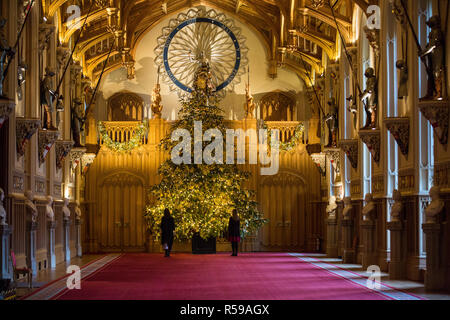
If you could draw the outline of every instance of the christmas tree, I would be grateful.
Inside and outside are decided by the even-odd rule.
[[[201,143],[204,151],[209,143],[193,139],[188,150],[192,150],[188,156],[193,159],[192,164],[175,164],[172,158],[166,161],[159,167],[159,173],[162,178],[161,182],[151,189],[151,197],[154,202],[146,207],[145,214],[149,231],[160,238],[160,224],[164,209],[169,208],[176,223],[175,238],[181,240],[191,239],[196,232],[204,239],[212,237],[219,237],[226,232],[231,214],[233,209],[237,209],[241,222],[241,233],[243,237],[256,231],[267,221],[262,217],[258,210],[253,191],[245,189],[244,182],[250,178],[250,173],[239,169],[236,165],[216,163],[208,164],[194,160],[194,143]],[[182,153],[175,149],[179,142],[172,140],[172,132],[182,129],[189,131],[191,137],[194,137],[194,124],[201,120],[203,134],[210,129],[218,129],[224,138],[226,127],[224,123],[223,112],[217,105],[218,100],[214,93],[209,65],[206,60],[202,59],[194,77],[194,88],[189,98],[183,101],[178,120],[173,125],[169,133],[161,142],[161,147],[172,154]],[[225,152],[222,144],[219,154],[215,154],[218,149],[211,152],[213,158],[221,158],[225,162],[224,156]],[[211,140],[215,141],[216,136],[211,136]]]

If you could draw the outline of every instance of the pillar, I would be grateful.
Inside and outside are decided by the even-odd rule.
[[[81,220],[76,220],[75,224],[76,238],[76,247],[77,257],[82,257],[82,250],[81,231]]]
[[[12,271],[10,267],[10,251],[9,238],[12,230],[10,226],[6,225],[0,225],[0,236],[1,240],[0,251],[0,280],[12,279]]]
[[[393,221],[387,223],[387,227],[390,232],[390,253],[389,274],[389,278],[393,280],[398,279],[406,279],[406,250],[404,238],[404,230],[403,225],[401,221]]]
[[[47,227],[48,225],[48,267],[52,269],[56,269],[56,265],[55,244],[55,234],[56,222],[54,221],[49,221]]]
[[[360,225],[362,234],[363,253],[362,254],[362,263],[363,269],[367,269],[370,265],[377,265],[377,256],[375,238],[375,221],[371,220],[362,221]]]
[[[337,234],[337,219],[327,219],[327,238],[326,251],[327,257],[334,258],[338,257],[338,253]]]
[[[355,261],[355,250],[353,247],[353,221],[348,219],[344,219],[346,220],[342,220],[342,225],[341,223],[342,228],[343,242],[344,247],[343,250],[343,262],[346,263],[354,263]]]
[[[32,275],[35,276],[37,275],[36,251],[36,235],[38,224],[35,222],[27,222],[26,246],[26,261],[27,265],[32,271]]]
[[[441,241],[440,236],[441,232],[441,228],[440,224],[436,223],[424,223],[422,226],[424,232],[426,236],[426,254],[427,256],[426,261],[425,284],[426,290],[431,291],[442,289],[444,285],[443,271],[441,265]]]
[[[65,220],[64,223],[64,257],[65,261],[70,263],[71,258],[70,245],[70,231],[71,221],[69,220]]]

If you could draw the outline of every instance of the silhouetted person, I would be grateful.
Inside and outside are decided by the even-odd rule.
[[[238,254],[238,247],[240,240],[240,220],[236,209],[233,210],[233,215],[229,220],[228,232],[229,240],[231,242],[232,248],[232,252],[233,250],[232,256],[237,256]]]
[[[170,215],[170,211],[166,208],[164,211],[164,215],[162,219],[160,227],[161,227],[162,234],[161,232],[161,238],[162,244],[165,250],[165,257],[169,257],[172,248],[174,235],[173,236],[173,232],[175,228],[174,220],[172,216]]]

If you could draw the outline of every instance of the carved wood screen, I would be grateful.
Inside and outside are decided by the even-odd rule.
[[[295,105],[295,100],[285,93],[281,92],[274,92],[266,95],[261,99],[260,104],[260,116],[263,120],[270,121],[293,121],[293,113]]]
[[[108,99],[108,121],[142,121],[144,104],[143,99],[139,96],[133,93],[127,92],[121,92],[114,95]]]

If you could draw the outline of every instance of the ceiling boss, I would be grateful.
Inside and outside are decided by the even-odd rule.
[[[240,29],[235,26],[232,20],[228,19],[224,14],[218,13],[212,9],[207,11],[202,6],[180,14],[169,22],[168,26],[163,28],[162,35],[158,39],[158,45],[155,50],[156,57],[155,62],[162,69],[166,71],[162,73],[163,81],[169,85],[170,89],[178,91],[179,96],[185,96],[193,91],[194,81],[194,76],[199,65],[207,61],[210,66],[213,89],[220,97],[224,95],[226,91],[232,91],[235,84],[239,83],[241,75],[243,74],[248,63],[247,56],[248,49],[245,45],[245,40],[241,34]]]

